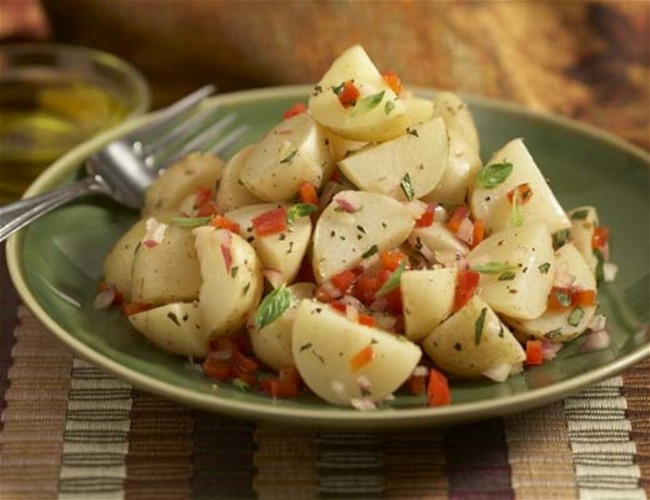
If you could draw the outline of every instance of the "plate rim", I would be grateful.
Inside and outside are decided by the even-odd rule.
[[[514,413],[560,400],[602,380],[615,375],[650,356],[650,343],[641,346],[622,357],[596,369],[550,385],[507,396],[437,408],[405,408],[368,412],[361,412],[347,408],[307,408],[276,406],[270,398],[268,404],[220,398],[217,393],[202,393],[159,380],[111,359],[74,337],[49,316],[28,287],[22,268],[22,250],[25,235],[20,232],[7,239],[6,256],[10,278],[22,301],[47,329],[79,356],[104,369],[135,387],[190,406],[248,420],[271,422],[276,424],[323,428],[380,429],[426,427],[442,426]],[[459,94],[468,104],[524,116],[573,130],[593,137],[636,157],[650,169],[650,155],[640,148],[606,131],[562,116],[538,112],[515,103],[485,97]],[[135,118],[76,147],[51,165],[30,185],[24,196],[39,194],[63,176],[77,169],[86,157],[110,141],[151,118],[154,114]],[[236,104],[294,96],[307,96],[311,90],[311,85],[289,85],[225,93],[209,99],[212,104]],[[414,92],[419,95],[434,95],[435,89],[415,87]]]

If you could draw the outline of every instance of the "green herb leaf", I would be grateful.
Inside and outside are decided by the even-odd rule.
[[[280,161],[280,163],[291,163],[291,162],[298,152],[297,150],[294,150],[288,154],[285,158]]]
[[[419,138],[419,134],[417,130],[415,129],[407,128],[406,131],[406,133],[415,137]]]
[[[350,116],[353,117],[370,112],[380,104],[384,97],[386,91],[382,91],[375,94],[369,95],[357,101],[357,102]]]
[[[384,108],[384,112],[387,116],[388,115],[394,110],[395,106],[394,102],[389,100],[390,101],[386,101]]]
[[[571,297],[570,293],[562,289],[555,289],[553,292],[555,296],[558,301],[563,307],[567,307],[571,305]]]
[[[589,211],[588,209],[583,209],[575,211],[571,215],[571,219],[574,220],[584,220],[588,217]]]
[[[402,274],[406,267],[406,260],[403,260],[395,270],[390,274],[388,278],[376,293],[374,297],[381,297],[400,286],[400,279]]]
[[[480,345],[483,330],[486,316],[487,312],[487,308],[482,308],[479,316],[475,324],[475,336],[474,341],[476,346]]]
[[[317,211],[319,209],[316,205],[308,203],[300,203],[292,206],[287,210],[287,214],[286,219],[288,225],[293,225],[296,218],[308,216]]]
[[[342,83],[336,86],[332,86],[331,88],[335,95],[339,96],[345,86],[345,82],[342,82]]]
[[[512,271],[506,271],[499,275],[498,280],[501,281],[508,281],[512,280],[516,277],[516,273]]]
[[[499,185],[504,182],[513,170],[513,164],[506,162],[498,164],[492,164],[485,167],[480,171],[475,182],[480,185],[488,189],[491,189]]]
[[[231,269],[231,277],[234,278],[236,277],[239,267],[237,266],[233,266]]]
[[[557,232],[552,235],[553,245],[554,250],[557,250],[566,244],[569,239],[569,234],[570,234],[568,229],[564,229]]]
[[[522,213],[520,205],[520,195],[519,191],[515,189],[512,199],[512,208],[510,217],[511,225],[514,227],[519,227],[523,225],[524,221],[523,213]]]
[[[265,297],[260,304],[255,315],[255,326],[258,331],[275,320],[279,317],[290,307],[291,295],[289,291],[283,285],[274,290]]]
[[[236,378],[232,380],[232,382],[233,386],[240,391],[245,392],[246,392],[250,389],[250,385],[246,382],[240,378]]]
[[[546,262],[538,266],[538,270],[543,274],[547,274],[550,269],[551,265],[549,262]]]
[[[409,173],[406,173],[403,177],[400,182],[400,186],[407,200],[412,201],[415,197],[415,193],[411,181]]]
[[[510,265],[506,263],[500,262],[488,262],[484,264],[480,264],[473,266],[471,266],[471,270],[484,274],[498,274],[518,268],[516,266]]]
[[[205,225],[209,224],[213,217],[207,216],[209,217],[173,217],[171,220],[172,223],[181,227],[196,227]]]
[[[367,251],[362,254],[362,258],[365,259],[366,259],[372,256],[378,252],[378,246],[375,244],[373,244]]]
[[[585,314],[585,311],[580,307],[575,307],[571,312],[568,317],[567,320],[568,324],[574,327],[578,326]]]

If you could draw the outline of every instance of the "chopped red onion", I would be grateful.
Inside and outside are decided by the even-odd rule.
[[[506,380],[510,374],[513,365],[506,363],[500,363],[495,366],[489,369],[482,372],[482,375],[494,381],[498,382],[502,382]]]
[[[100,291],[95,297],[92,305],[93,309],[98,310],[105,309],[111,306],[115,300],[116,296],[116,290],[111,286]]]
[[[279,287],[284,283],[284,279],[283,274],[279,271],[275,269],[264,269],[263,274],[268,281],[274,289]]]
[[[167,224],[159,223],[154,217],[147,219],[145,224],[146,228],[146,232],[142,240],[143,245],[148,248],[152,248],[156,246],[162,242],[167,228]]]
[[[618,266],[615,264],[606,261],[603,265],[604,282],[611,282],[615,281],[616,276],[618,272]]]
[[[376,410],[376,404],[371,400],[367,398],[351,398],[350,402],[353,408],[361,411]]]
[[[474,225],[469,219],[465,218],[460,222],[458,230],[456,233],[456,237],[460,240],[468,244],[471,244],[473,239],[473,233]]]
[[[439,222],[445,222],[448,220],[449,216],[448,211],[441,205],[439,204],[435,206],[434,211],[434,221]]]
[[[229,274],[231,269],[233,258],[232,260],[232,255],[230,246],[222,244],[221,244],[220,248],[224,261],[226,269],[226,270]]]
[[[606,318],[603,314],[599,314],[593,316],[593,317],[586,327],[594,332],[605,330],[606,326]]]
[[[334,202],[342,209],[347,212],[352,213],[356,212],[357,208],[349,201],[342,197],[334,197]]]
[[[590,352],[607,348],[610,346],[610,336],[607,330],[601,330],[596,332],[589,334],[586,338],[585,342],[579,347],[579,352],[583,353],[586,352]]]
[[[542,341],[542,355],[544,360],[547,361],[554,359],[559,351],[565,346],[561,343],[553,343],[548,340],[544,339]]]

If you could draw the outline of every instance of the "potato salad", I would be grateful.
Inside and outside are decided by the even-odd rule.
[[[469,106],[455,93],[438,91],[433,99],[414,96],[393,71],[380,71],[358,44],[341,53],[304,102],[294,104],[258,142],[246,146],[226,161],[209,154],[194,153],[166,169],[148,189],[141,218],[116,243],[104,261],[104,278],[94,304],[98,308],[119,305],[133,328],[164,350],[200,361],[206,378],[278,399],[313,393],[329,403],[366,410],[388,405],[398,391],[422,396],[422,403],[437,406],[452,404],[451,381],[484,378],[497,382],[552,359],[565,343],[585,333],[590,349],[608,346],[605,318],[598,313],[598,283],[613,279],[617,267],[608,262],[609,234],[593,206],[562,208],[523,139],[514,137],[483,163],[478,132]]]

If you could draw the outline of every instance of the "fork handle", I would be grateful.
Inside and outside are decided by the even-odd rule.
[[[42,195],[27,198],[0,207],[0,242],[4,241],[9,236],[54,209],[72,200],[95,193],[103,193],[108,194],[109,190],[102,181],[94,176],[89,176],[77,182],[46,193]]]

